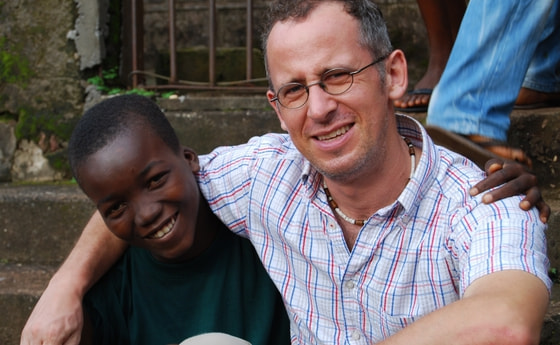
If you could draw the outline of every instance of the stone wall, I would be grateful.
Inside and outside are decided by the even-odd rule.
[[[114,41],[121,33],[114,34],[116,22],[118,31],[121,20],[114,14],[115,0],[12,0],[0,2],[0,181],[49,181],[69,178],[64,149],[76,120],[83,111],[88,96],[87,79],[99,73],[100,67],[109,61],[117,65],[120,55]],[[403,49],[409,58],[411,82],[417,80],[426,65],[427,51],[424,26],[420,18],[415,0],[378,0],[384,12],[395,47]],[[167,0],[144,0],[144,49],[145,71],[155,71],[157,60],[169,49]],[[208,42],[208,0],[176,0],[176,39],[178,48],[206,46]],[[217,27],[216,43],[218,47],[245,47],[246,19],[246,0],[217,0]],[[260,47],[259,30],[268,1],[254,0],[253,47]]]
[[[80,35],[75,29],[77,18],[77,4],[72,0],[40,0],[19,1],[0,1],[0,119],[2,127],[2,133],[6,135],[0,142],[8,145],[0,148],[0,181],[44,181],[64,178],[64,159],[60,154],[71,131],[74,117],[82,112],[84,99],[83,78],[80,72],[80,56],[73,41],[69,38],[76,38]],[[12,150],[13,141],[7,138],[16,138],[17,142]],[[11,167],[6,169],[5,165],[11,163]],[[86,36],[84,30],[81,35]]]

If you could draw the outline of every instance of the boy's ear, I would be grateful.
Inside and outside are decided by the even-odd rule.
[[[192,172],[197,173],[200,169],[200,168],[198,156],[194,150],[190,148],[186,147],[182,147],[183,152],[183,156],[191,167]]]

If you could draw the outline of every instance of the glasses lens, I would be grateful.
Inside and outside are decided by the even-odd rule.
[[[351,86],[353,82],[353,77],[350,71],[340,68],[336,68],[338,69],[333,69],[326,72],[322,75],[322,83],[326,92],[332,95],[336,95],[341,94],[347,91]]]
[[[297,83],[288,83],[281,87],[278,92],[278,99],[281,105],[287,108],[298,108],[302,106],[307,100],[307,92],[306,88],[303,84]]]

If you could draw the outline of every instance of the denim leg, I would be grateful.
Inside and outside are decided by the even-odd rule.
[[[552,93],[560,92],[560,1],[555,1],[550,13],[547,23],[543,31],[541,40],[537,47],[528,69],[522,86],[536,91]]]
[[[439,83],[432,94],[428,111],[427,123],[441,127],[456,133],[465,134],[477,134],[500,140],[506,140],[510,121],[509,117],[531,60],[533,56],[547,20],[554,0],[470,0],[447,65]]]

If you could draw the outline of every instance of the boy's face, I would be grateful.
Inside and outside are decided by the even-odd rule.
[[[89,198],[95,203],[108,228],[117,236],[132,245],[147,249],[160,261],[178,261],[188,259],[197,255],[208,246],[210,233],[196,230],[200,199],[199,189],[193,173],[199,170],[197,155],[188,149],[184,149],[181,156],[174,152],[156,135],[144,126],[137,126],[133,129],[120,135],[112,142],[88,158],[79,171],[80,185]]]

